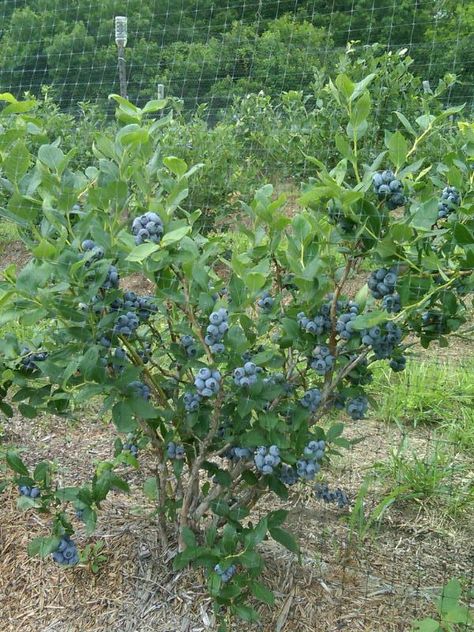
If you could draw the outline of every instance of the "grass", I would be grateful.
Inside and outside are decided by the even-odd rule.
[[[415,427],[421,424],[428,424],[435,427],[446,439],[456,444],[462,449],[474,452],[474,362],[470,359],[459,365],[433,362],[417,362],[413,360],[407,363],[406,371],[396,374],[382,364],[376,367],[373,385],[370,390],[378,402],[378,408],[375,413],[378,418],[388,423],[395,423],[400,426],[408,424]]]
[[[0,221],[0,247],[7,244],[19,239],[19,235],[17,226],[13,223],[8,221]],[[0,248],[0,251],[4,249]]]

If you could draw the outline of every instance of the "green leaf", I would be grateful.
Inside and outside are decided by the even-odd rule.
[[[405,137],[398,131],[391,135],[387,143],[387,147],[389,151],[390,158],[397,169],[400,169],[403,165],[405,163],[408,151],[408,144]]]
[[[18,141],[7,154],[3,163],[3,169],[7,177],[11,182],[16,183],[24,176],[28,169],[30,164],[30,154],[23,142]]]
[[[469,611],[467,608],[458,604],[454,604],[446,610],[443,619],[447,622],[467,625],[473,621]]]
[[[453,235],[457,243],[461,245],[474,245],[474,236],[465,225],[460,223],[455,223],[453,230]]]
[[[38,151],[38,156],[39,160],[53,171],[59,171],[63,163],[65,156],[63,152],[59,148],[55,146],[50,144],[46,144],[41,146]]]
[[[354,329],[359,330],[367,329],[375,326],[387,320],[387,312],[378,310],[376,310],[366,314],[357,316],[353,323]]]
[[[259,620],[259,615],[252,607],[240,604],[236,604],[231,607],[237,615],[243,620],[251,622],[255,622]]]
[[[253,596],[257,599],[269,605],[273,605],[275,601],[273,592],[261,583],[257,581],[253,581],[250,585],[250,589]]]
[[[42,461],[35,466],[33,477],[36,481],[46,483],[49,477],[50,471],[50,464],[46,461]]]
[[[355,89],[355,85],[349,78],[346,74],[341,74],[336,77],[335,84],[340,92],[345,98],[349,100]]]
[[[290,511],[281,509],[269,513],[267,516],[268,527],[274,527],[281,526],[285,521]]]
[[[35,538],[29,542],[28,547],[28,554],[31,556],[39,556],[42,558],[44,558],[55,551],[59,545],[60,541],[60,538],[55,536],[50,536],[48,537],[39,537]]]
[[[150,477],[145,480],[143,488],[144,493],[147,498],[151,501],[156,501],[158,496],[158,490],[156,477]]]
[[[353,107],[350,119],[352,126],[356,131],[363,122],[365,122],[369,114],[371,107],[371,100],[369,92],[365,92],[358,100]]]
[[[261,289],[266,283],[266,275],[259,272],[251,272],[246,274],[244,278],[244,282],[247,287],[251,293],[254,293]]]
[[[416,632],[439,632],[441,629],[439,623],[433,619],[429,618],[419,621],[415,621],[413,631]]]
[[[395,111],[395,114],[400,121],[408,132],[415,137],[417,136],[416,132],[411,124],[402,112]]]
[[[410,225],[417,229],[430,230],[435,223],[438,217],[438,199],[430,199],[420,205],[413,215],[410,221]]]
[[[351,96],[350,101],[353,101],[359,97],[366,89],[374,79],[377,75],[375,73],[371,73],[365,77],[360,81],[355,84],[354,89]]]
[[[197,546],[196,537],[192,530],[187,527],[183,527],[181,530],[181,535],[183,540],[187,547],[195,547]]]
[[[132,408],[128,402],[119,402],[112,408],[112,417],[115,426],[119,432],[127,433],[135,431],[138,425],[138,423],[134,417]]]
[[[333,441],[341,435],[344,429],[344,424],[342,423],[337,423],[332,425],[329,429],[326,434],[326,439],[329,443]]]
[[[19,474],[23,476],[29,476],[28,470],[26,466],[17,454],[12,450],[8,450],[6,454],[6,459],[7,463],[12,470]]]
[[[145,114],[155,112],[161,110],[166,106],[167,100],[167,99],[157,99],[147,102],[146,104],[141,111]]]
[[[161,242],[162,246],[165,247],[180,241],[181,239],[191,231],[191,226],[182,226],[170,232],[165,234]]]
[[[295,539],[293,535],[288,532],[280,527],[271,527],[269,530],[272,538],[281,544],[291,552],[299,555],[299,546]]]
[[[140,263],[146,259],[152,254],[161,248],[160,244],[155,244],[151,242],[146,242],[148,243],[141,244],[135,247],[129,254],[126,258],[127,261],[136,262]]]
[[[173,173],[180,178],[186,174],[188,167],[187,163],[183,160],[177,157],[173,156],[163,158],[163,164]]]

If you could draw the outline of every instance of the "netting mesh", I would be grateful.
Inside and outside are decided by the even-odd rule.
[[[242,173],[246,171],[250,190],[270,174],[278,174],[279,188],[296,197],[289,179],[306,177],[308,165],[302,151],[293,147],[305,137],[317,139],[320,121],[330,125],[330,118],[320,118],[317,99],[329,74],[357,72],[359,81],[385,52],[394,54],[383,78],[370,88],[376,120],[394,115],[390,90],[403,95],[419,92],[436,95],[436,85],[448,72],[458,76],[439,97],[445,107],[466,103],[465,117],[474,106],[474,3],[452,0],[105,0],[3,0],[0,4],[0,92],[41,95],[46,88],[63,111],[78,112],[77,103],[90,101],[109,114],[114,110],[107,95],[121,92],[138,105],[163,94],[181,101],[186,115],[203,110],[203,117],[172,129],[170,147],[191,164],[206,160],[206,179],[191,185],[190,208],[210,209],[207,230],[215,227],[214,207],[238,198],[244,188]],[[322,589],[316,596],[333,619],[326,624],[308,608],[305,629],[403,630],[416,617],[431,612],[432,600],[450,578],[461,577],[466,594],[472,591],[474,567],[471,527],[465,526],[462,508],[472,502],[472,479],[469,475],[473,416],[459,405],[461,438],[450,434],[448,417],[457,404],[434,410],[432,400],[409,404],[413,383],[391,382],[385,390],[397,392],[398,400],[374,390],[375,398],[389,401],[366,428],[348,428],[355,438],[368,433],[368,443],[357,444],[337,462],[326,482],[346,489],[353,517],[346,521],[348,511],[300,496],[297,505],[299,513],[292,526],[299,536],[311,539],[306,565],[313,564]],[[403,501],[386,523],[375,519],[380,504],[397,488]],[[472,349],[454,349],[458,375],[472,375]],[[127,40],[124,52],[116,44],[114,18],[127,17]],[[212,124],[227,114],[237,125],[212,136]],[[365,473],[377,465],[380,477],[362,494]],[[453,357],[441,358],[432,353],[429,366],[452,366]],[[120,84],[119,58],[123,54],[127,85]],[[414,391],[417,398],[432,385],[428,378]],[[78,143],[77,137],[63,139],[66,150]],[[380,127],[367,132],[380,145]],[[229,139],[239,134],[240,147],[234,149]],[[449,426],[444,436],[434,431],[437,425]],[[409,55],[413,60],[408,73],[402,63]],[[435,378],[440,385],[446,381],[449,370]],[[322,149],[331,159],[336,152],[327,145]],[[145,565],[140,567],[141,581],[149,576]],[[300,580],[305,590],[311,583],[306,574]],[[458,388],[462,398],[469,388],[464,383]],[[94,120],[90,130],[83,124],[81,133],[94,132]],[[420,357],[415,353],[410,363],[418,365]],[[265,161],[272,162],[272,168],[265,172]]]
[[[315,70],[333,67],[347,43],[353,41],[364,47],[377,42],[390,51],[405,48],[414,61],[413,70],[432,85],[447,72],[458,74],[459,80],[445,97],[449,104],[473,100],[472,7],[470,3],[450,1],[377,0],[272,0],[215,2],[211,0],[157,0],[95,3],[88,0],[35,0],[31,2],[5,0],[1,6],[0,88],[20,95],[25,91],[39,92],[42,85],[52,86],[62,106],[67,107],[84,100],[102,100],[120,89],[117,65],[117,47],[114,40],[114,16],[121,15],[128,17],[128,41],[126,51],[128,95],[134,102],[156,96],[158,83],[165,84],[166,94],[182,98],[187,108],[208,102],[210,109],[219,109],[229,104],[233,96],[261,90],[270,96],[294,89],[311,93]]]

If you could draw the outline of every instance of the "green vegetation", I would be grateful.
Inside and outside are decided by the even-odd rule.
[[[461,447],[472,449],[474,445],[474,367],[470,358],[457,362],[451,361],[408,361],[407,370],[395,376],[381,367],[377,371],[373,391],[379,402],[377,417],[384,421],[410,425],[427,424],[445,433],[446,437]]]
[[[407,48],[415,61],[415,73],[435,85],[448,72],[457,74],[461,81],[449,94],[450,103],[461,102],[472,96],[473,68],[470,37],[474,24],[473,3],[456,0],[421,2],[402,0],[392,5],[385,0],[340,0],[331,4],[323,0],[282,0],[278,2],[217,3],[213,0],[181,0],[178,4],[165,0],[129,0],[126,4],[129,26],[127,54],[130,99],[141,102],[156,96],[156,83],[165,83],[168,94],[184,99],[188,109],[210,101],[217,108],[228,105],[234,96],[262,90],[271,95],[292,90],[310,92],[315,70],[325,68],[332,73],[339,54],[354,39],[366,47],[378,42],[387,42],[390,49]],[[0,56],[0,82],[18,96],[28,89],[39,95],[42,84],[53,86],[61,105],[75,108],[78,101],[105,99],[110,92],[118,92],[113,17],[124,12],[124,3],[117,0],[95,3],[83,0],[68,4],[52,0],[3,2]]]

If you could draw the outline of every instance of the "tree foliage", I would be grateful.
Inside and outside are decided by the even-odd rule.
[[[451,100],[472,98],[473,67],[470,58],[470,34],[474,28],[471,4],[458,1],[421,3],[403,0],[388,8],[386,0],[347,0],[331,3],[315,0],[218,6],[212,0],[185,0],[170,5],[168,0],[128,1],[129,37],[127,52],[130,97],[141,102],[156,95],[156,83],[165,83],[169,94],[185,98],[188,107],[220,97],[217,105],[225,104],[230,96],[263,89],[273,95],[290,90],[307,90],[315,70],[325,67],[332,72],[337,52],[354,40],[367,47],[378,41],[389,49],[407,48],[414,61],[416,75],[435,84],[447,72],[458,74],[463,84],[454,86],[449,95]],[[65,5],[55,0],[34,0],[28,3],[8,2],[3,9],[4,24],[0,42],[0,79],[3,86],[18,96],[27,89],[39,94],[41,85],[53,85],[64,107],[81,100],[94,100],[118,90],[117,55],[113,31],[113,18],[123,12],[123,4],[114,0],[93,4],[80,0]]]

